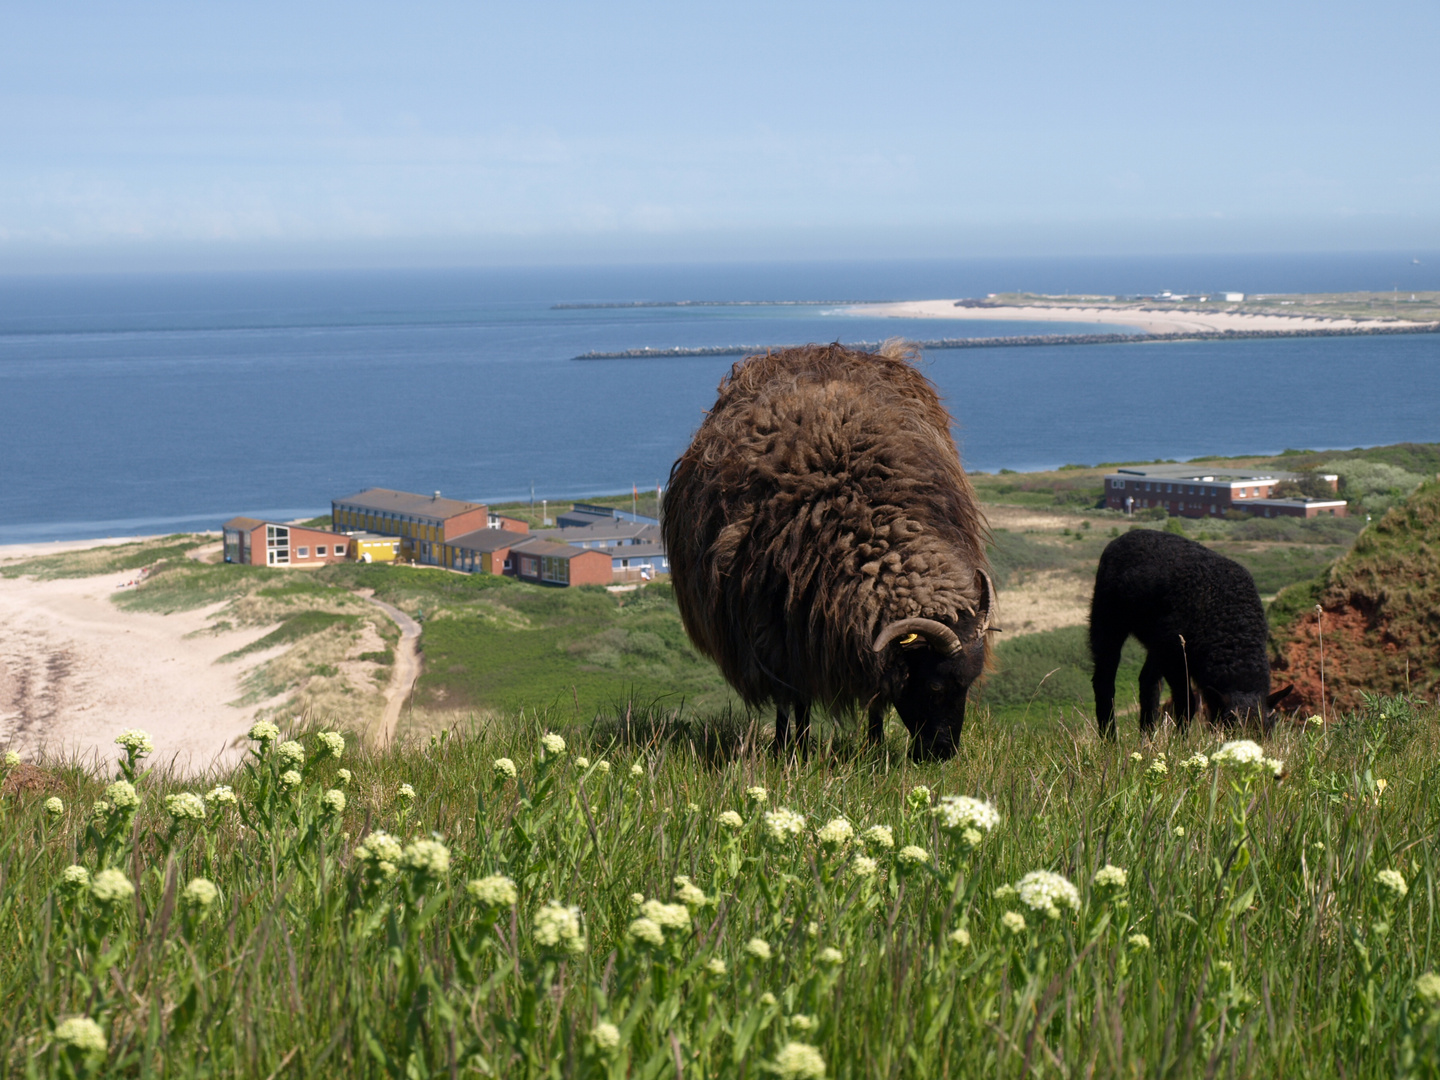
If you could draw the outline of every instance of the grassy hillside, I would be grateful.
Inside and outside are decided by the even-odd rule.
[[[1144,747],[1101,743],[1082,724],[1022,731],[976,718],[953,762],[914,766],[897,750],[857,754],[852,743],[792,766],[734,742],[703,756],[684,738],[615,742],[613,730],[531,712],[374,755],[348,746],[338,760],[314,734],[291,746],[258,739],[242,768],[189,784],[132,760],[120,767],[132,790],[58,762],[9,766],[0,797],[0,1073],[19,1076],[632,1078],[1160,1077],[1432,1077],[1440,1067],[1440,989],[1435,951],[1440,850],[1434,823],[1440,715],[1409,700],[1387,699],[1331,728],[1283,729],[1263,750],[1283,762],[1283,778],[1187,757],[1216,754],[1217,740],[1201,730]],[[977,816],[942,799],[962,794],[983,800]]]

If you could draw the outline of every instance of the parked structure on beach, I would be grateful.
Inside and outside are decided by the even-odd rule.
[[[1265,517],[1289,517],[1346,516],[1346,503],[1344,499],[1276,498],[1274,492],[1282,482],[1302,480],[1302,474],[1267,470],[1230,469],[1182,464],[1125,466],[1105,476],[1106,508],[1131,513],[1138,509],[1163,508],[1171,515],[1196,518],[1222,515],[1234,509]],[[1338,475],[1328,474],[1320,477],[1338,492]]]

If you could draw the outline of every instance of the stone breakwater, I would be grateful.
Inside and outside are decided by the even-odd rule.
[[[932,339],[912,342],[920,349],[930,350],[1072,345],[1127,344],[1219,340],[1240,340],[1303,337],[1337,337],[1440,333],[1440,323],[1423,323],[1407,326],[1316,327],[1279,330],[1231,330],[1207,332],[1062,334]],[[772,345],[731,345],[724,346],[651,348],[647,347],[614,351],[592,351],[576,356],[574,360],[601,360],[643,358],[674,358],[748,355],[790,346]],[[880,347],[880,342],[848,342],[851,348],[872,350]]]

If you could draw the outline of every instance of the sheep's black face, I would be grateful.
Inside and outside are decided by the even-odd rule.
[[[1268,736],[1277,718],[1274,708],[1293,690],[1290,684],[1281,689],[1272,693],[1239,691],[1221,695],[1221,707],[1218,720],[1221,725],[1227,727],[1255,728]]]
[[[929,647],[906,649],[901,652],[907,667],[907,676],[903,690],[895,702],[896,709],[912,737],[912,756],[917,759],[928,758],[948,759],[955,753],[963,725],[969,688],[983,671],[985,660],[985,645],[983,639],[974,642],[948,657]]]

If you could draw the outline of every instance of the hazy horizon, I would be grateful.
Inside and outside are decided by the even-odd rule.
[[[480,9],[447,2],[401,12],[377,4],[282,6],[270,0],[251,5],[155,3],[123,9],[29,6],[8,11],[0,46],[0,134],[8,160],[0,181],[0,272],[369,268],[843,259],[1440,251],[1440,68],[1429,54],[1440,35],[1440,7],[1413,0],[1358,14],[1352,6],[1225,3],[1200,10],[1133,3],[993,6],[727,3],[681,7],[644,3]]]

